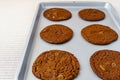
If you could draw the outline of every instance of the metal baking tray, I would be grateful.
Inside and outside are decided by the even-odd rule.
[[[95,51],[103,49],[108,49],[120,51],[120,19],[116,11],[112,6],[110,3],[104,2],[81,2],[75,1],[71,2],[49,2],[45,3],[45,2],[39,4],[38,10],[36,16],[35,21],[32,27],[31,28],[30,34],[29,34],[24,53],[21,64],[19,66],[17,73],[16,80],[40,80],[32,74],[32,65],[37,56],[41,53],[48,50],[57,49],[68,51],[74,54],[77,58],[79,60],[81,69],[79,75],[73,80],[101,80],[100,78],[95,75],[95,73],[93,73],[92,69],[91,69],[89,61],[90,57]],[[86,26],[91,24],[101,24],[109,26],[117,32],[119,36],[118,40],[108,45],[96,45],[89,43],[85,40],[83,38],[80,33],[81,29]],[[62,44],[51,44],[44,41],[40,38],[39,34],[42,29],[51,24],[62,24],[68,26],[74,31],[74,35],[72,39],[66,43]],[[72,18],[68,20],[56,22],[47,20],[43,15],[44,10],[45,10],[53,7],[57,7],[64,8],[68,10],[72,13]],[[103,11],[106,15],[105,19],[100,21],[86,21],[81,19],[78,15],[78,11],[79,11],[86,8],[95,8]],[[87,74],[87,78],[86,76]]]

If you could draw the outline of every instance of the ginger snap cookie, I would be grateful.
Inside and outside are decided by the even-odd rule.
[[[32,71],[34,75],[35,76],[40,79],[45,80],[73,80],[78,74],[80,69],[80,65],[76,57],[72,54],[66,51],[58,50],[52,50],[44,52],[38,56],[33,64],[32,69]]]
[[[46,18],[52,21],[59,21],[66,20],[72,17],[72,16],[71,12],[63,8],[52,8],[45,10],[43,14],[45,18]]]
[[[84,39],[93,44],[103,45],[111,43],[116,40],[118,39],[118,35],[114,30],[107,26],[99,24],[91,24],[93,25],[89,25],[81,30],[81,35],[82,35]]]
[[[105,13],[102,11],[97,9],[93,9],[92,8],[88,9],[84,9],[80,11],[79,11],[78,15],[83,19],[89,21],[97,21],[101,20],[105,18]]]
[[[104,80],[120,80],[120,52],[111,50],[98,50],[100,51],[96,51],[91,57],[90,60],[90,64],[93,71],[96,75]]]
[[[73,34],[72,28],[71,30],[69,27],[68,27],[64,25],[58,24],[52,24],[54,25],[50,25],[44,28],[40,33],[40,37],[44,40],[50,43],[59,44],[57,43],[62,43],[66,42],[72,38]]]

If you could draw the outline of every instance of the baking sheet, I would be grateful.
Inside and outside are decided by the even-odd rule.
[[[95,51],[103,49],[108,49],[120,51],[120,41],[118,37],[118,40],[108,45],[96,45],[89,43],[85,40],[83,38],[80,33],[81,29],[88,25],[93,24],[101,24],[106,25],[110,27],[115,30],[118,34],[120,37],[120,20],[115,10],[112,6],[111,4],[104,2],[79,2],[73,1],[75,2],[54,2],[40,3],[34,24],[32,28],[31,29],[30,34],[28,38],[28,40],[26,44],[25,53],[23,56],[23,60],[18,70],[16,78],[18,80],[40,80],[32,74],[32,65],[38,55],[43,52],[49,50],[56,49],[68,51],[74,54],[77,58],[79,60],[81,69],[79,75],[73,80],[102,80],[98,77],[93,73],[91,68],[89,62],[90,57]],[[44,41],[39,37],[39,34],[42,29],[51,24],[61,24],[65,25],[69,27],[73,30],[74,34],[72,39],[66,43],[62,44],[51,44]],[[47,8],[52,8],[55,7],[64,8],[68,10],[72,13],[72,18],[70,19],[69,20],[56,22],[47,20],[43,15],[44,10],[49,9]],[[86,8],[94,8],[98,9],[102,11],[106,14],[106,18],[104,20],[98,21],[92,21],[94,22],[86,21],[82,20],[78,15],[78,12],[83,9],[85,9]]]

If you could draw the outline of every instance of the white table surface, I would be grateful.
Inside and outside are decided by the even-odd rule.
[[[74,1],[72,0],[0,0],[0,80],[14,80],[16,70],[18,65],[21,60],[22,54],[24,54],[23,52],[25,44],[27,37],[28,34],[31,26],[33,22],[33,18],[35,17],[35,13],[37,9],[37,7],[40,2],[47,1]],[[110,2],[117,11],[120,17],[120,0],[87,0],[90,1],[101,1]],[[83,1],[81,0],[75,0],[78,1]]]

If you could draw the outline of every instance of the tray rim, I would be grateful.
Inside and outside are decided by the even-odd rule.
[[[24,47],[22,54],[23,53],[21,56],[21,58],[19,62],[18,63],[17,68],[15,74],[16,74],[14,78],[14,80],[19,80],[20,70],[21,72],[23,61],[24,63],[26,53],[27,51],[28,45],[31,43],[29,43],[32,36],[33,29],[35,25],[35,21],[36,22],[39,10],[40,5],[41,4],[37,5],[37,7],[35,11],[34,18],[33,16],[32,22],[30,27],[30,31],[29,29],[27,36]]]
[[[38,5],[33,18],[32,23],[30,27],[30,30],[29,31],[26,39],[24,48],[23,53],[19,62],[18,63],[17,68],[15,74],[14,80],[19,80],[19,78],[23,65],[24,62],[26,57],[25,56],[27,53],[28,48],[27,50],[29,43],[30,45],[30,41],[32,37],[33,35],[34,37],[34,32],[36,31],[33,30],[35,25],[36,26],[37,26],[36,21],[40,22],[39,21],[38,17],[39,15],[38,14],[40,11],[40,7],[41,7],[45,4],[57,4],[55,3],[59,4],[64,3],[68,4],[73,3],[79,3],[77,4],[82,3],[103,3],[105,5],[109,5],[110,7],[111,8],[115,11],[113,13],[117,15],[114,15],[114,18],[116,18],[118,23],[120,23],[120,16],[116,10],[112,5],[111,3],[104,1],[55,1],[53,2],[40,2]],[[27,59],[28,61],[29,56]],[[27,67],[26,65],[25,68]],[[23,78],[24,80],[24,77]]]

